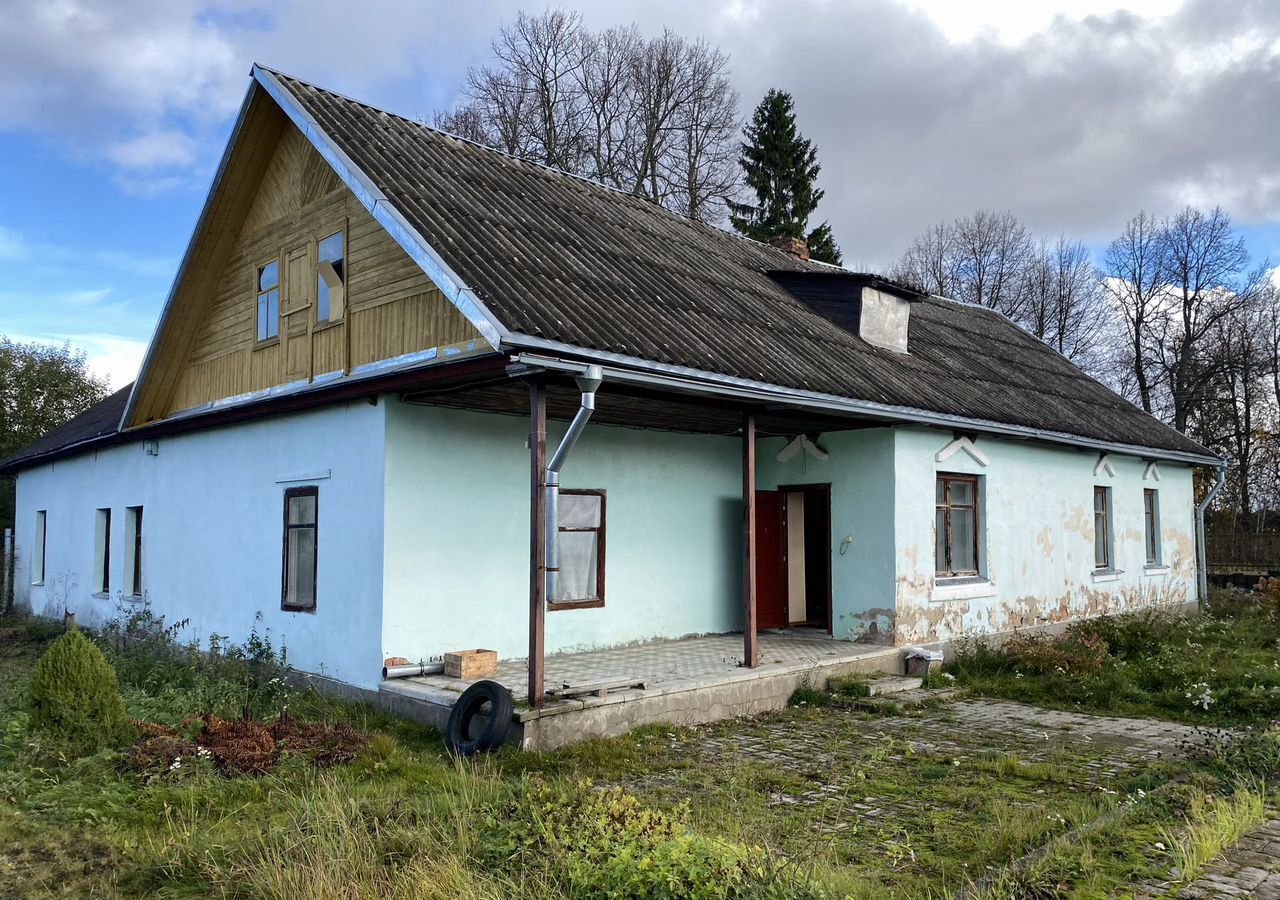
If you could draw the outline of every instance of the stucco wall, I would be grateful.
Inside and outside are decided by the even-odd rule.
[[[383,406],[359,402],[259,422],[159,439],[159,455],[148,456],[139,442],[58,461],[22,472],[17,482],[17,602],[39,614],[61,617],[65,608],[74,612],[79,623],[94,626],[116,616],[125,576],[125,507],[143,505],[143,589],[154,611],[170,621],[190,620],[184,636],[206,642],[214,632],[242,642],[256,625],[284,645],[293,666],[371,688],[379,682],[381,659],[382,472]],[[281,611],[283,490],[301,484],[319,485],[317,607],[314,613]],[[110,597],[92,594],[96,509],[112,508]],[[47,509],[46,577],[44,585],[31,585],[31,562],[36,514]]]
[[[776,455],[789,442],[783,438],[764,439],[759,444],[757,482],[759,489],[772,490],[780,486],[827,483],[831,484],[832,632],[836,638],[893,639],[895,601],[894,580],[894,430],[884,428],[824,434],[819,443],[829,454],[827,461],[818,460],[803,450],[781,463]]]
[[[934,457],[953,437],[943,431],[904,428],[896,431],[896,486],[897,634],[899,643],[942,640],[982,632],[993,632],[1194,599],[1195,591],[1194,518],[1191,467],[1161,462],[1159,481],[1144,478],[1144,459],[1111,454],[1115,475],[1094,474],[1097,452],[980,437],[976,444],[990,462],[984,467],[962,450],[940,464]],[[942,588],[934,582],[935,481],[938,471],[981,475],[984,499],[981,524],[983,571],[991,586]],[[1112,488],[1115,567],[1122,572],[1113,579],[1094,577],[1093,486]],[[1145,567],[1143,488],[1159,490],[1163,560],[1169,571],[1159,574]]]
[[[487,647],[506,657],[525,657],[528,644],[529,468],[528,419],[392,403],[387,406],[386,553],[383,641],[386,652],[416,659],[464,648]],[[545,615],[547,653],[741,628],[740,524],[741,520],[740,441],[732,437],[679,434],[589,425],[567,463],[560,478],[564,488],[598,488],[607,491],[606,552],[606,602],[604,608],[550,611]],[[548,451],[557,445],[566,423],[549,422]]]

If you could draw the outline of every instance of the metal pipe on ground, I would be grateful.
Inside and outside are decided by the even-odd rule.
[[[410,677],[438,674],[443,673],[443,662],[435,663],[383,666],[382,675],[383,680]]]
[[[595,394],[603,380],[601,366],[588,366],[575,381],[582,394],[579,408],[559,445],[547,464],[545,473],[546,493],[546,597],[549,602],[558,599],[558,521],[559,477],[561,469],[585,428],[595,409]]]

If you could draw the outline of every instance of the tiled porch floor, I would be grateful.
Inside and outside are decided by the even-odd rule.
[[[892,657],[898,652],[893,647],[834,640],[825,635],[796,632],[768,632],[759,634],[759,666],[753,670],[742,668],[743,642],[742,634],[723,634],[653,642],[625,647],[547,656],[545,663],[547,688],[623,679],[646,681],[646,689],[612,693],[605,699],[548,703],[547,713],[558,707],[581,707],[584,702],[614,702],[678,690],[768,676],[772,674],[878,656]],[[381,689],[429,701],[451,704],[472,682],[439,675],[384,681]],[[527,700],[527,668],[525,659],[501,660],[496,674],[490,678],[509,688],[518,702]]]

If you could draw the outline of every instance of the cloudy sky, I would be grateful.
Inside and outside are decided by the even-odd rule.
[[[1184,204],[1222,205],[1232,213],[1257,256],[1280,257],[1280,4],[1269,0],[1020,0],[701,0],[586,0],[576,5],[591,26],[636,22],[646,34],[666,27],[713,42],[730,54],[745,113],[769,86],[794,93],[802,129],[819,147],[827,198],[818,214],[830,219],[850,265],[883,268],[923,227],[984,207],[1010,210],[1040,234],[1068,233],[1100,248],[1140,207],[1162,215]],[[453,102],[467,66],[485,62],[492,33],[522,7],[516,2],[412,0],[279,0],[267,4],[245,0],[0,0],[0,333],[19,339],[68,340],[87,349],[94,367],[119,387],[133,377],[244,91],[253,60],[405,114],[425,116]]]

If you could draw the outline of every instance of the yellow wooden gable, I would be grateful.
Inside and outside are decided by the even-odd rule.
[[[306,385],[342,377],[371,364],[435,348],[480,343],[477,331],[366,209],[302,133],[264,91],[253,88],[151,348],[125,427],[141,425],[223,401],[252,398],[275,388]],[[341,260],[325,262],[333,248],[339,248]],[[274,278],[276,294],[260,290]]]

